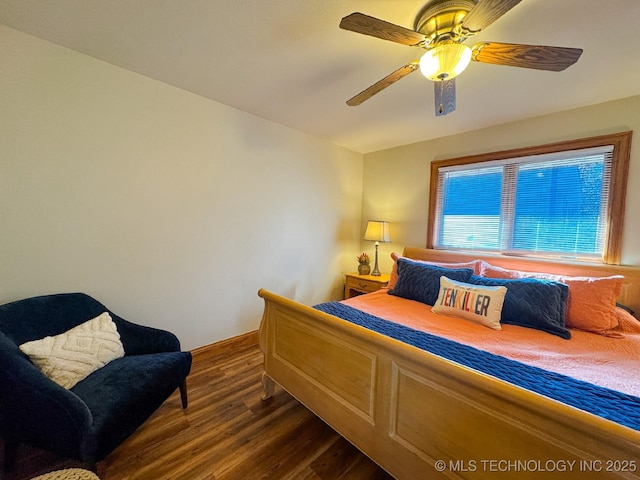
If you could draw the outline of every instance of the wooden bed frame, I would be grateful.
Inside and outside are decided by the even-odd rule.
[[[539,478],[569,479],[612,478],[640,479],[640,432],[555,401],[269,292],[263,289],[259,293],[266,303],[260,330],[260,343],[264,356],[264,399],[269,398],[276,382],[383,468],[396,478],[411,480],[426,478],[514,479]],[[619,301],[640,312],[640,268],[602,265],[585,266],[573,263],[545,262],[498,256],[482,256],[405,247],[403,255],[410,258],[443,262],[457,262],[480,258],[499,266],[521,270],[589,276],[625,275],[624,289]]]

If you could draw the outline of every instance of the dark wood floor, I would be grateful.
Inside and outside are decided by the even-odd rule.
[[[262,355],[257,345],[228,345],[224,348],[202,349],[195,352],[192,372],[189,378],[189,408],[183,412],[177,392],[139,429],[98,466],[98,474],[102,480],[215,480],[278,479],[323,480],[350,479],[375,480],[392,478],[279,387],[268,401],[261,401],[261,373]],[[82,466],[77,463],[63,460],[45,452],[20,446],[17,467],[12,474],[2,476],[6,480],[23,480],[52,470]]]

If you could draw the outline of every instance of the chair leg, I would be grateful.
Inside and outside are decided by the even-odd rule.
[[[181,385],[179,387],[183,409],[186,409],[188,405],[187,389],[187,385],[186,378]]]
[[[9,440],[5,438],[4,443],[4,464],[3,468],[5,473],[11,473],[15,467],[17,456],[18,449],[18,445],[19,445],[17,441]]]

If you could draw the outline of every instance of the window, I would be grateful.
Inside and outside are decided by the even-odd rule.
[[[427,243],[430,248],[472,250],[507,254],[570,258],[616,264],[620,263],[620,248],[631,137],[631,132],[514,150],[432,162],[428,236]]]

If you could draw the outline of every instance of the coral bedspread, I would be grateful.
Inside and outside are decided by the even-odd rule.
[[[503,325],[500,332],[465,320],[433,313],[430,306],[414,301],[388,295],[385,288],[376,292],[351,298],[342,303],[387,320],[420,330],[527,364],[631,395],[640,397],[640,322],[632,318],[622,321],[621,328],[624,338],[611,338],[574,329],[570,341],[542,331],[511,325]]]

